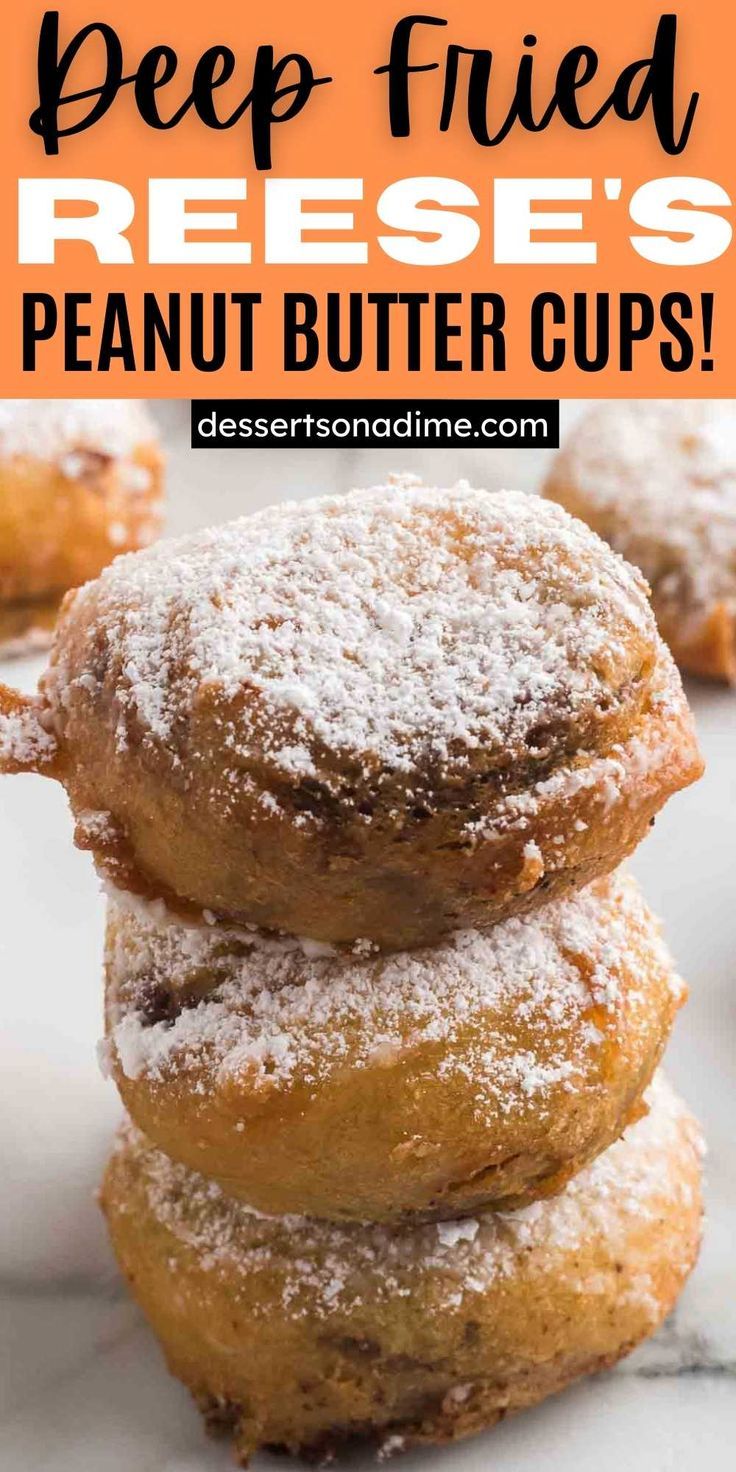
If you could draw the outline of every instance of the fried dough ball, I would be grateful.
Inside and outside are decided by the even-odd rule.
[[[733,406],[695,401],[615,402],[597,406],[575,425],[565,446],[556,457],[543,493],[586,522],[642,571],[652,587],[652,602],[661,632],[683,670],[736,683],[736,412]]]
[[[162,457],[154,424],[140,402],[123,400],[0,400],[0,654],[6,656],[49,644],[60,601],[68,589],[96,576],[117,554],[147,545],[161,529]]]
[[[253,937],[187,928],[153,915],[141,916],[111,901],[108,920],[106,1005],[108,1038],[102,1053],[134,1121],[158,1147],[263,1212],[297,1212],[328,1219],[398,1221],[409,1216],[448,1218],[479,1210],[520,1205],[562,1189],[569,1176],[618,1137],[641,1108],[641,1097],[660,1058],[684,990],[633,878],[619,874],[524,918],[509,919],[488,932],[459,932],[433,949],[366,959],[306,955],[297,942],[258,943]]]
[[[427,489],[401,483],[345,496],[288,504],[120,560],[66,601],[38,703],[27,714],[55,736],[58,749],[45,768],[65,782],[77,821],[77,842],[92,849],[100,868],[117,887],[167,901],[170,907],[346,946],[367,942],[388,950],[430,945],[457,927],[483,928],[608,873],[640,841],[666,797],[701,774],[701,763],[677,671],[658,637],[642,579],[586,528],[553,504],[517,493]]]
[[[163,1346],[170,1370],[190,1388],[209,1420],[232,1428],[237,1456],[243,1461],[260,1446],[325,1456],[354,1436],[376,1438],[386,1451],[464,1437],[560,1389],[578,1377],[611,1365],[654,1330],[671,1308],[697,1256],[700,1232],[700,1139],[696,1124],[662,1080],[650,1090],[650,1112],[554,1198],[512,1213],[420,1226],[331,1225],[294,1217],[264,1218],[252,1214],[205,1179],[172,1162],[128,1125],[108,1166],[102,1198],[120,1268]]]

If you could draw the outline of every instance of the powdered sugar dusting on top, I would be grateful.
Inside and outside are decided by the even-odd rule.
[[[56,739],[43,726],[36,710],[30,706],[7,712],[0,712],[0,770],[31,769],[42,766],[53,757],[57,749]]]
[[[129,723],[144,742],[173,746],[204,699],[224,706],[220,737],[243,781],[243,762],[254,756],[292,779],[313,776],[321,748],[357,758],[364,767],[411,771],[418,757],[440,763],[459,754],[530,740],[539,724],[610,699],[630,656],[630,644],[656,636],[641,579],[581,524],[550,503],[513,492],[491,494],[460,484],[453,490],[433,490],[401,482],[345,496],[278,505],[256,515],[121,559],[78,595],[70,616],[91,614],[93,628],[113,635],[119,744],[125,746]],[[63,649],[45,688],[62,706],[80,672],[64,667]]]
[[[593,523],[618,551],[638,564],[659,596],[681,602],[695,610],[722,599],[736,611],[736,408],[730,402],[668,401],[611,402],[594,407],[573,429],[554,466],[550,479],[550,493],[589,511]]]
[[[0,459],[27,457],[56,463],[67,462],[60,468],[73,479],[80,473],[80,465],[74,461],[74,455],[86,450],[114,459],[128,456],[137,448],[158,438],[154,424],[143,403],[136,400],[102,399],[6,399],[0,401]]]
[[[306,958],[299,944],[182,926],[111,907],[107,965],[111,1044],[125,1076],[186,1087],[208,1098],[240,1079],[246,1095],[299,1085],[315,1086],[350,1069],[382,1068],[415,1056],[425,1044],[442,1043],[439,1073],[444,1081],[462,1075],[472,1086],[478,1112],[522,1110],[530,1097],[542,1116],[557,1091],[607,1086],[595,1063],[612,1039],[651,1024],[652,996],[667,990],[673,976],[671,960],[633,879],[621,873],[526,917],[503,921],[488,932],[462,931],[431,949],[361,960],[339,956]],[[197,1002],[196,984],[206,978],[207,995]]]
[[[166,1230],[195,1253],[200,1271],[227,1274],[228,1290],[237,1298],[238,1284],[262,1273],[268,1274],[268,1304],[280,1285],[283,1310],[290,1317],[327,1317],[359,1307],[367,1291],[375,1305],[391,1297],[429,1293],[436,1310],[457,1311],[499,1278],[518,1272],[522,1256],[529,1272],[551,1272],[585,1292],[578,1255],[589,1245],[600,1245],[596,1270],[622,1252],[625,1261],[632,1228],[655,1223],[693,1204],[693,1150],[700,1148],[700,1136],[688,1113],[660,1075],[647,1092],[650,1113],[571,1181],[559,1196],[510,1213],[494,1213],[469,1221],[390,1229],[368,1224],[351,1226],[322,1223],[297,1217],[263,1218],[227,1196],[215,1185],[156,1151],[128,1124],[118,1148],[134,1151],[151,1212]],[[652,1294],[647,1274],[641,1286],[641,1304],[645,1310]]]

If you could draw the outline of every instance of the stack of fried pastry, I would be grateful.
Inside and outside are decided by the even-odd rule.
[[[51,663],[34,702],[5,691],[2,747],[5,769],[44,771],[66,784],[81,845],[92,850],[109,887],[105,1060],[129,1109],[101,1193],[119,1263],[178,1376],[190,1387],[211,1423],[231,1429],[240,1459],[262,1446],[325,1454],[352,1436],[374,1436],[385,1451],[471,1434],[625,1354],[668,1313],[696,1256],[700,1230],[699,1131],[656,1069],[684,990],[636,883],[619,869],[668,797],[700,775],[701,764],[678,675],[656,630],[642,577],[559,505],[513,493],[428,489],[402,481],[372,491],[291,504],[122,559],[65,602]]]

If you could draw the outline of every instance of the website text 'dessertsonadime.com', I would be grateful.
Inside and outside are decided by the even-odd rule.
[[[479,443],[486,448],[528,446],[554,449],[559,444],[559,405],[554,400],[394,400],[311,400],[198,400],[192,402],[191,439],[193,447],[339,447],[454,447]]]

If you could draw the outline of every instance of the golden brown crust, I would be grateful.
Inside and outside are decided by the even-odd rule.
[[[295,1212],[336,1220],[446,1219],[470,1212],[518,1206],[561,1190],[570,1176],[616,1139],[637,1112],[685,992],[633,879],[617,874],[526,919],[506,921],[486,934],[464,932],[430,951],[364,960],[311,956],[286,943],[264,946],[243,934],[187,928],[111,904],[108,922],[106,1010],[108,1063],[132,1118],[157,1146],[265,1213]]]
[[[414,1228],[336,1227],[295,1219],[254,1219],[195,1174],[173,1165],[136,1133],[123,1138],[109,1166],[101,1198],[120,1266],[162,1344],[171,1371],[187,1384],[209,1417],[232,1430],[241,1460],[261,1446],[326,1453],[353,1436],[377,1438],[387,1450],[468,1435],[618,1359],[654,1329],[671,1308],[697,1255],[700,1227],[698,1135],[692,1120],[662,1085],[656,1086],[649,1115],[553,1200],[511,1215]]]
[[[535,1365],[532,1371],[520,1373],[512,1385],[494,1380],[489,1384],[480,1379],[460,1387],[461,1395],[431,1389],[411,1395],[405,1390],[407,1409],[402,1416],[377,1428],[367,1403],[363,1422],[353,1415],[343,1424],[337,1423],[314,1435],[310,1427],[308,1440],[301,1442],[265,1442],[262,1449],[273,1453],[291,1455],[308,1464],[327,1465],[344,1453],[359,1452],[367,1443],[377,1449],[379,1463],[419,1446],[444,1446],[488,1431],[509,1415],[513,1415],[567,1389],[575,1380],[608,1370],[638,1346],[633,1340],[607,1355],[577,1357],[572,1355]],[[249,1467],[255,1451],[250,1424],[241,1407],[194,1391],[193,1395],[209,1433],[215,1437],[231,1436],[234,1440],[235,1462],[242,1467]],[[372,1345],[344,1346],[358,1358],[371,1353]],[[395,1357],[405,1371],[412,1368],[400,1354]]]
[[[542,494],[585,522],[614,548],[641,569],[652,588],[652,606],[660,629],[681,668],[695,675],[736,683],[736,418],[730,405],[675,401],[627,403],[618,401],[596,406],[577,423],[551,466]]]
[[[677,598],[668,588],[667,579],[671,574],[664,572],[664,590],[659,579],[652,579],[652,606],[660,632],[681,669],[696,676],[736,684],[736,598],[716,600],[705,606],[691,607],[684,592]],[[552,470],[544,488],[544,495],[564,507],[629,557],[636,556],[636,550],[622,534],[616,524],[615,513],[601,514],[587,502],[583,493],[563,477],[561,470]],[[644,554],[640,552],[640,560],[646,562]]]
[[[8,619],[14,607],[58,604],[66,591],[95,577],[115,556],[147,545],[161,530],[163,457],[157,443],[139,444],[122,466],[116,458],[92,450],[77,453],[73,459],[73,472],[66,473],[57,465],[25,456],[0,464],[0,608]],[[141,482],[132,486],[125,480],[135,471]]]
[[[61,769],[78,823],[77,842],[92,849],[100,868],[118,887],[165,900],[171,906],[347,946],[366,940],[388,950],[431,944],[452,929],[488,926],[607,873],[636,846],[667,796],[697,778],[702,767],[680,682],[658,637],[641,582],[593,536],[554,508],[511,494],[391,490],[284,507],[121,563],[66,602],[41,698],[59,740]],[[346,626],[333,650],[333,620]],[[272,604],[281,611],[265,619],[257,610]],[[403,644],[413,617],[416,642]],[[335,607],[323,586],[325,566]]]
[[[152,898],[160,897],[184,915],[206,909],[219,919],[255,924],[343,946],[366,940],[386,950],[433,944],[451,929],[487,926],[565,894],[614,868],[638,846],[664,801],[703,772],[691,718],[679,685],[664,653],[648,696],[626,740],[601,750],[583,750],[529,786],[518,768],[502,783],[483,780],[436,789],[418,806],[407,792],[400,806],[397,792],[386,810],[377,801],[367,824],[360,809],[374,798],[353,785],[343,799],[317,800],[308,788],[294,787],[289,808],[265,809],[245,790],[238,791],[229,807],[221,811],[196,793],[196,773],[174,786],[142,759],[120,760],[110,720],[99,726],[83,717],[74,730],[73,749],[88,753],[85,761],[65,766],[64,780],[78,823],[74,841],[92,850],[99,867],[115,886]],[[107,813],[108,821],[88,831],[86,813]]]
[[[58,758],[58,745],[55,738],[43,723],[38,702],[16,690],[0,683],[0,772],[7,773],[31,772],[51,776],[57,775],[55,764]]]
[[[706,612],[685,614],[681,607],[673,607],[671,600],[654,594],[653,605],[662,635],[681,668],[700,677],[719,680],[736,685],[736,603],[717,602]]]

